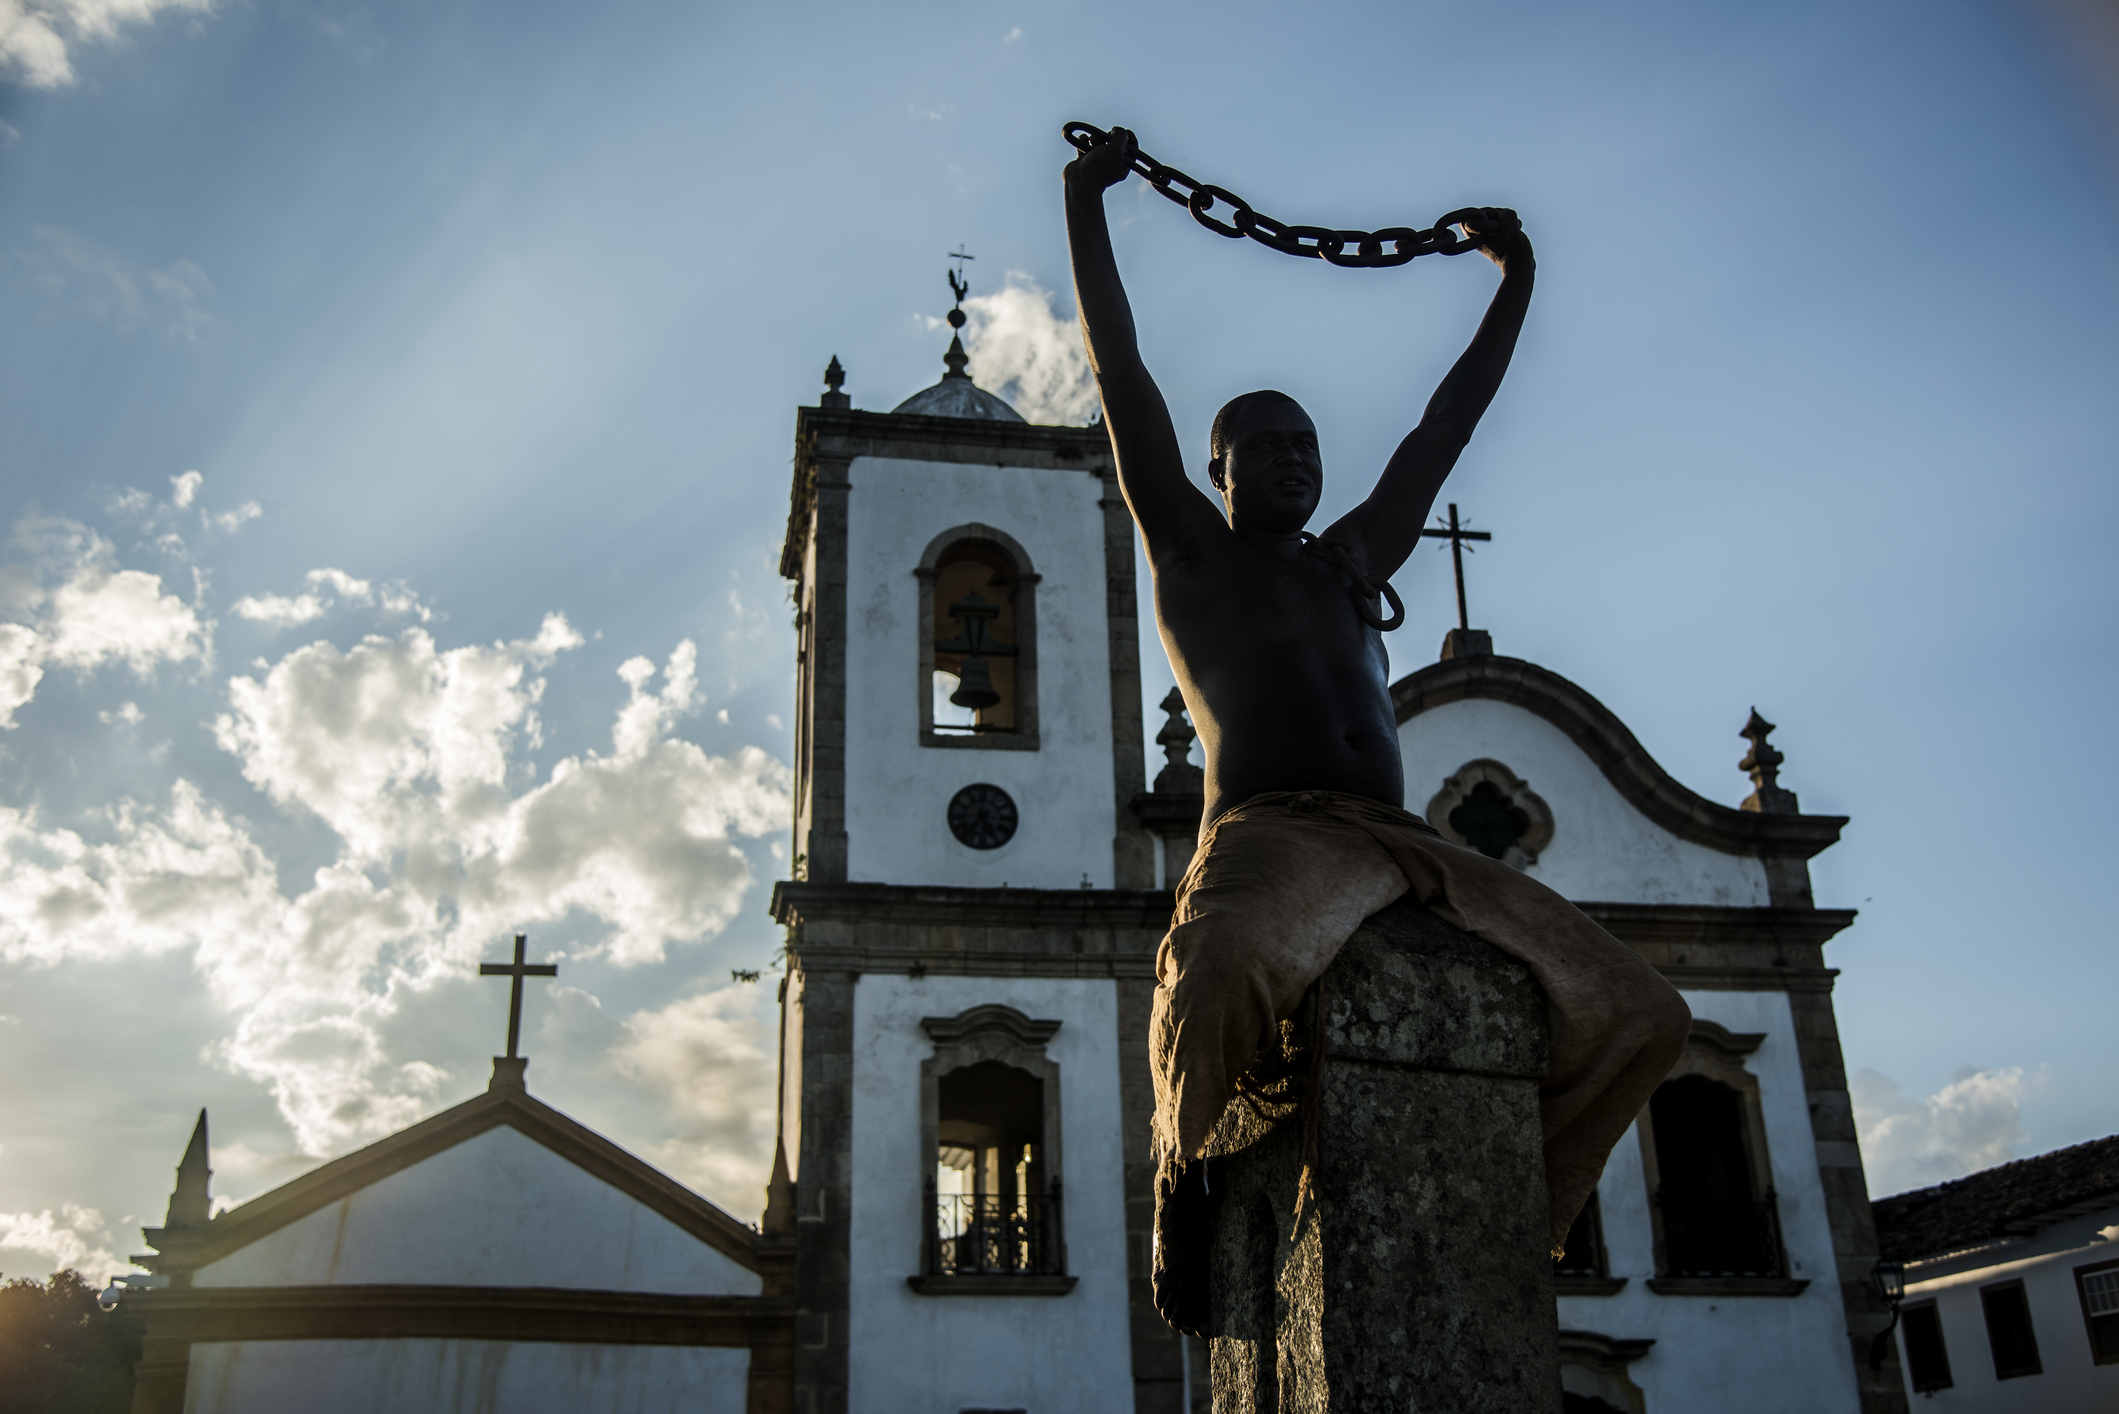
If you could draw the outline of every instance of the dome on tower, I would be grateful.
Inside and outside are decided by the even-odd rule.
[[[968,360],[959,338],[954,335],[945,359],[946,372],[939,382],[911,396],[892,410],[894,414],[911,414],[1025,423],[1025,419],[1000,397],[977,386],[965,371]]]

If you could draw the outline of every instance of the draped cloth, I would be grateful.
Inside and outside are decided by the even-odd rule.
[[[1150,1057],[1155,1089],[1154,1138],[1158,1163],[1157,1278],[1159,1308],[1167,1263],[1164,1204],[1185,1164],[1199,1155],[1242,1077],[1363,920],[1409,892],[1442,919],[1525,963],[1548,1003],[1548,1070],[1539,1092],[1552,1244],[1557,1250],[1597,1182],[1609,1153],[1680,1056],[1690,1030],[1690,1009],[1659,973],[1557,893],[1504,863],[1446,841],[1429,823],[1400,808],[1338,792],[1275,792],[1252,797],[1208,823],[1178,892],[1172,927],[1160,946],[1150,1028]]]

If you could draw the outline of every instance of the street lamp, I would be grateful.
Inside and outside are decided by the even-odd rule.
[[[1905,1268],[1902,1262],[1886,1257],[1878,1260],[1872,1269],[1869,1280],[1873,1291],[1888,1305],[1891,1315],[1890,1323],[1873,1339],[1870,1353],[1870,1364],[1872,1371],[1880,1370],[1900,1315],[1900,1307],[1905,1293]]]

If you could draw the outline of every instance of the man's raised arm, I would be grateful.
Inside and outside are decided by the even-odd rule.
[[[1509,366],[1528,307],[1535,278],[1535,255],[1512,210],[1484,209],[1466,227],[1473,234],[1484,238],[1482,252],[1503,270],[1503,279],[1473,340],[1430,399],[1421,422],[1398,446],[1370,497],[1326,531],[1327,536],[1360,549],[1373,576],[1394,574],[1417,546],[1422,526],[1441,488],[1495,394]]]
[[[1188,481],[1167,405],[1140,357],[1132,314],[1116,267],[1103,202],[1104,190],[1126,179],[1138,145],[1130,130],[1114,128],[1108,141],[1070,162],[1065,169],[1065,202],[1078,308],[1090,363],[1099,387],[1123,492],[1152,554],[1192,528],[1221,523],[1211,503]]]

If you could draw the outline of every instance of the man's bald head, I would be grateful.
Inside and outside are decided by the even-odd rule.
[[[1300,404],[1290,396],[1275,390],[1258,390],[1240,395],[1226,403],[1215,416],[1210,435],[1210,456],[1217,465],[1224,459],[1247,414],[1272,408],[1289,407],[1301,412]]]

